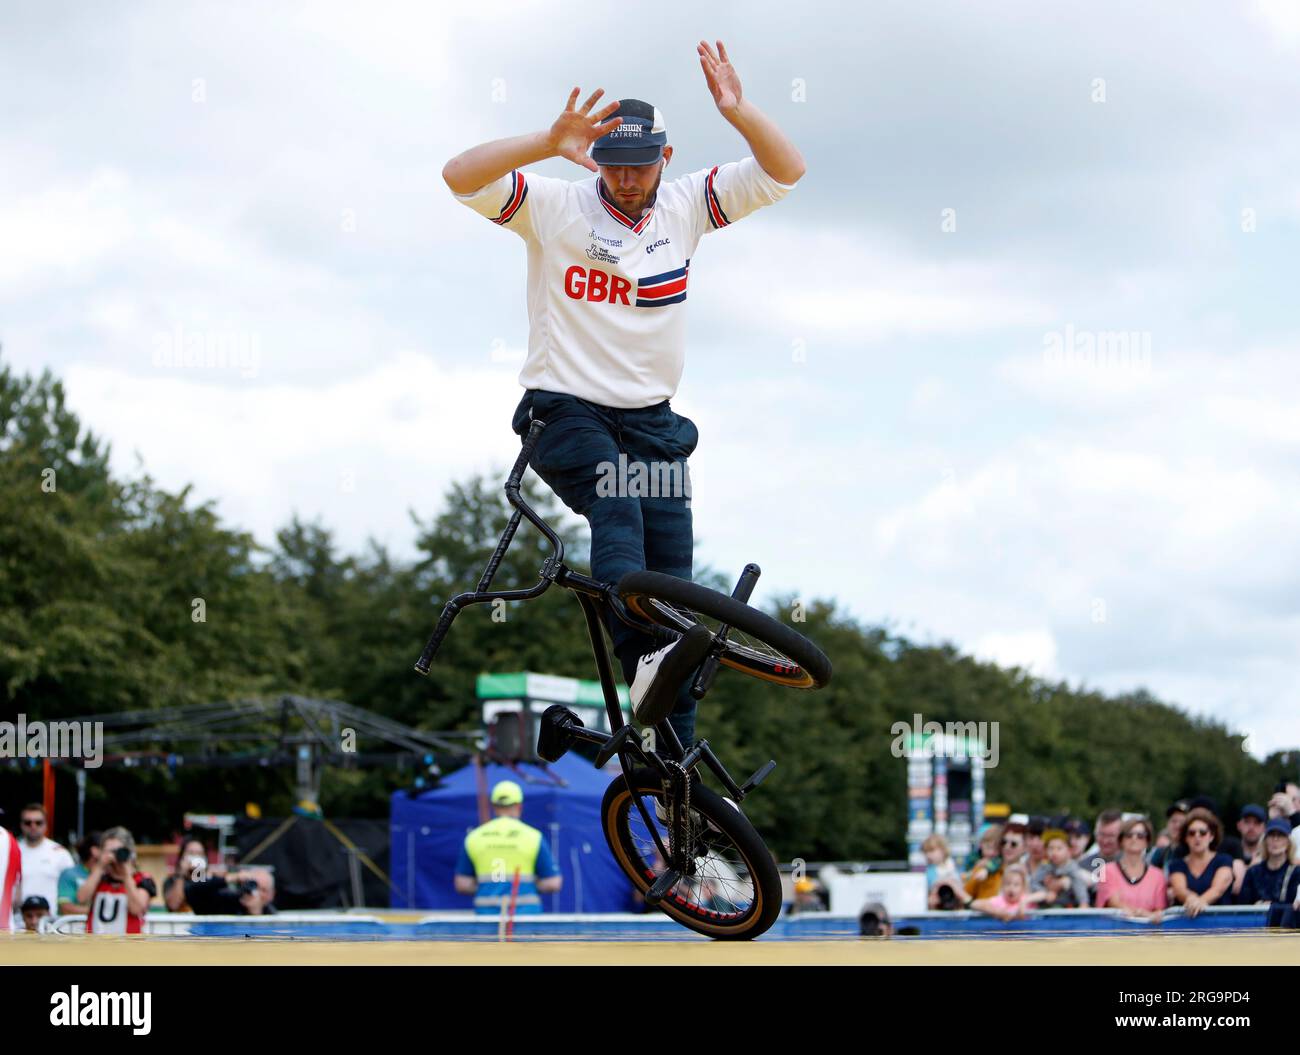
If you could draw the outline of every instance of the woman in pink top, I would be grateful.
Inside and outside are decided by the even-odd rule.
[[[1160,922],[1162,912],[1167,906],[1166,879],[1162,869],[1151,866],[1147,860],[1147,853],[1152,837],[1150,824],[1144,817],[1128,820],[1121,828],[1120,837],[1121,854],[1118,860],[1108,862],[1096,892],[1095,905],[1100,908],[1117,908],[1134,917]]]

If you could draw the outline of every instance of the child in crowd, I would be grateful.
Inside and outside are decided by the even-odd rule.
[[[1032,874],[1030,901],[1043,907],[1060,908],[1073,908],[1086,907],[1089,901],[1087,876],[1084,870],[1072,857],[1067,833],[1060,829],[1047,829],[1042,835],[1047,860]]]
[[[928,908],[933,909],[954,909],[960,907],[965,895],[962,891],[962,879],[945,838],[937,834],[932,834],[923,841],[922,848],[927,860],[926,877],[928,896]]]
[[[999,893],[989,898],[972,899],[968,907],[1006,921],[1027,918],[1031,908],[1028,896],[1028,877],[1024,867],[1018,864],[1010,864],[1001,869],[1001,888]]]
[[[985,828],[979,838],[978,847],[979,856],[974,865],[966,875],[964,889],[968,900],[994,897],[999,892],[1001,884],[1001,845],[1004,828],[1000,825],[993,824]]]

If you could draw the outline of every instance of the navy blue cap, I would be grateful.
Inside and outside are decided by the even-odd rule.
[[[1268,821],[1265,830],[1265,835],[1274,832],[1278,832],[1290,836],[1292,829],[1290,821],[1285,818],[1278,817]]]
[[[655,106],[636,99],[619,100],[619,109],[609,117],[623,117],[619,127],[596,140],[592,147],[591,156],[598,165],[623,166],[641,166],[653,164],[661,158],[667,141],[666,130],[662,115]]]
[[[1240,817],[1243,819],[1247,817],[1253,817],[1262,822],[1266,822],[1268,818],[1266,810],[1261,806],[1257,804],[1247,804],[1241,811]]]
[[[26,898],[22,903],[20,907],[21,912],[31,911],[39,909],[49,911],[50,907],[48,900],[45,897],[37,895],[33,895]]]

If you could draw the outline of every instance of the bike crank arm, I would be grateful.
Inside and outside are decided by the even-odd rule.
[[[659,876],[644,895],[644,899],[649,906],[657,907],[662,901],[675,887],[683,879],[683,874],[675,868],[668,867]]]
[[[700,666],[690,688],[690,695],[697,700],[701,700],[709,690],[720,667],[720,657],[725,650],[731,628],[730,624],[722,623],[715,634],[715,640],[709,655]],[[752,562],[745,566],[731,597],[746,604],[761,573],[760,567]]]

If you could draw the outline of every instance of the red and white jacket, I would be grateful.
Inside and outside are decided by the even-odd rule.
[[[21,873],[21,850],[16,838],[6,829],[0,828],[0,932],[7,932],[12,929],[13,917],[16,907],[16,898],[20,889]]]

